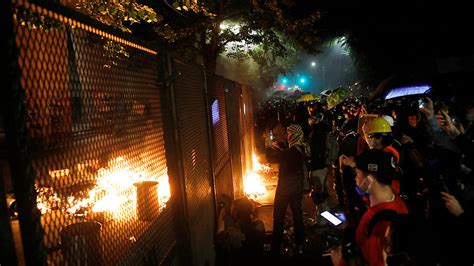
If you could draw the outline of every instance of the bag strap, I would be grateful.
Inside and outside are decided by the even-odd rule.
[[[387,221],[392,222],[397,220],[401,214],[398,212],[392,209],[385,209],[376,213],[369,221],[365,232],[367,236],[370,236],[377,223],[380,221]]]

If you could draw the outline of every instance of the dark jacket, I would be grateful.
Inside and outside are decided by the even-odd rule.
[[[310,140],[311,159],[309,165],[309,170],[315,170],[322,169],[326,167],[326,158],[327,154],[326,145],[326,141],[329,129],[327,125],[321,122],[320,123],[313,125],[311,129]]]
[[[279,163],[279,176],[277,189],[276,193],[284,195],[288,195],[303,194],[303,157],[302,153],[297,150],[295,146],[281,150],[276,150],[271,148],[267,149],[266,156],[267,161],[271,163]]]

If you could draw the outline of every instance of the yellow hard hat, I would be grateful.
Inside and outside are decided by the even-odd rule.
[[[377,117],[379,118],[375,118],[369,125],[367,134],[384,133],[390,133],[392,132],[391,127],[388,121],[385,119],[381,117]]]

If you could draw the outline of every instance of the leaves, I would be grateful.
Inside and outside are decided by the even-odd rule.
[[[41,29],[47,32],[64,28],[64,24],[52,18],[33,11],[24,7],[25,6],[15,5],[14,8],[14,19],[18,21],[19,25],[25,26],[31,30],[37,29]]]
[[[143,21],[147,23],[158,23],[162,21],[163,17],[155,12],[153,9],[145,5],[139,4],[134,0],[127,0],[118,2],[116,1],[109,1],[93,0],[91,1],[82,1],[77,4],[77,8],[84,11],[87,14],[103,23],[120,29],[123,31],[131,33],[130,25],[136,23],[140,23]]]

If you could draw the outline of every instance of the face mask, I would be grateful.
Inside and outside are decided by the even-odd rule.
[[[366,182],[367,180],[367,176],[361,183],[360,185],[356,185],[356,188],[355,189],[358,195],[361,196],[366,196],[370,193],[368,193],[369,187],[367,186],[368,187],[364,189],[363,186]]]
[[[359,186],[356,186],[355,191],[356,189],[356,193],[360,196],[368,196],[368,192],[364,192]]]
[[[468,122],[473,122],[474,120],[474,114],[470,113],[467,113],[465,117]]]

